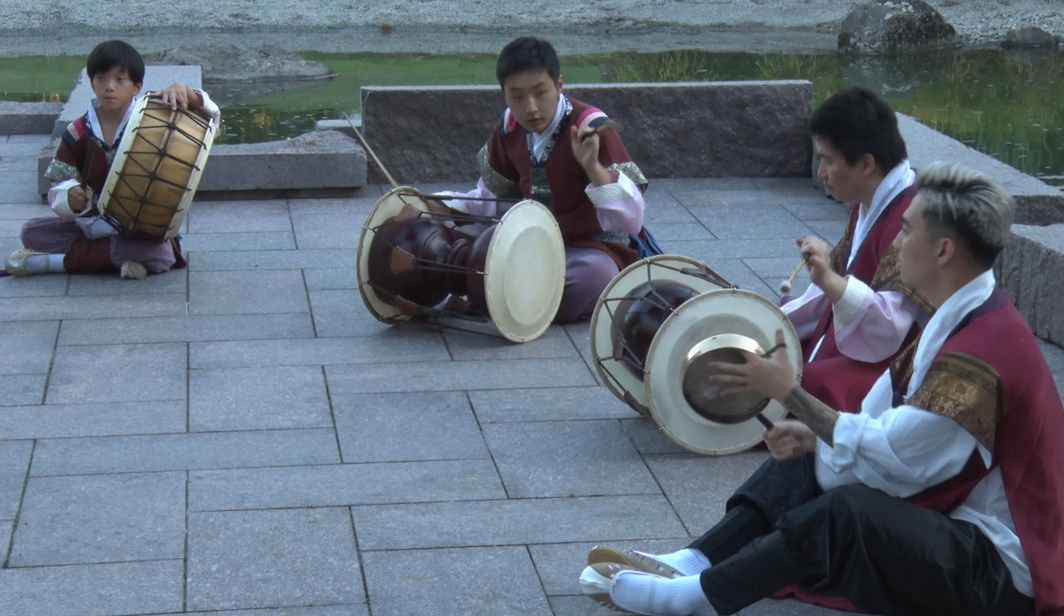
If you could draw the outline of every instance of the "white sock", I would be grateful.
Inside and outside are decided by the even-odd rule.
[[[27,256],[24,263],[27,272],[31,274],[61,273],[65,271],[63,267],[64,254],[41,254]]]
[[[681,572],[684,576],[691,576],[699,574],[704,570],[710,568],[711,564],[707,557],[702,552],[692,549],[686,548],[673,553],[661,555],[657,555],[637,552],[663,562]]]
[[[610,590],[611,599],[618,607],[641,614],[648,614],[664,616],[687,616],[700,609],[710,608],[711,613],[715,614],[709,601],[702,590],[699,575],[670,579],[640,572],[627,570],[615,573]]]
[[[48,262],[48,273],[61,273],[65,272],[64,263],[65,254],[47,254]]]

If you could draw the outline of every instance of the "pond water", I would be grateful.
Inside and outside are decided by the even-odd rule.
[[[1055,185],[1064,185],[1064,60],[1064,55],[1013,55],[998,49],[977,49],[888,58],[849,58],[832,54],[751,54],[683,50],[653,53],[562,56],[563,75],[567,83],[640,82],[804,78],[814,83],[816,103],[848,85],[863,85],[882,93],[898,111],[914,116],[926,124],[1008,164]],[[207,82],[208,91],[224,90],[224,125],[218,143],[255,142],[294,136],[313,129],[315,120],[359,113],[361,85],[403,85],[494,84],[495,56],[488,54],[448,55],[301,52],[304,57],[324,63],[337,74],[326,82],[309,82],[280,93],[260,95],[247,86],[228,88]],[[11,100],[64,100],[85,60],[72,56],[0,59],[0,98]]]

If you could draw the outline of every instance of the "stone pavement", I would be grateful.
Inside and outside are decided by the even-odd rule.
[[[383,189],[377,185],[357,199],[196,202],[188,217],[184,243],[191,266],[140,282],[111,276],[0,278],[0,612],[7,616],[94,616],[199,613],[230,616],[568,615],[609,613],[579,594],[577,579],[587,549],[599,541],[663,551],[679,548],[715,521],[729,492],[765,458],[763,451],[713,459],[686,453],[612,396],[599,382],[588,358],[588,324],[553,327],[538,341],[520,346],[474,335],[382,326],[366,312],[351,268],[361,224]],[[841,235],[846,211],[802,180],[652,180],[646,222],[667,251],[699,258],[734,283],[774,298],[777,287],[797,263],[793,237],[816,233],[830,240]],[[0,136],[0,254],[16,249],[22,220],[49,213],[36,197],[36,156],[48,136]],[[765,601],[742,612],[747,615],[830,613],[798,603]],[[1064,350],[1045,345],[1059,384],[1064,384]]]

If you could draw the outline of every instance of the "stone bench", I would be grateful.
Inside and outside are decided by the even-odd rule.
[[[602,109],[618,123],[626,148],[647,177],[808,177],[812,153],[806,125],[812,110],[813,88],[808,80],[767,81],[566,85],[564,93]],[[362,88],[362,124],[367,141],[398,182],[408,184],[450,181],[475,181],[478,175],[474,156],[489,137],[506,104],[498,86],[367,86]],[[370,182],[383,182],[383,176],[372,164],[369,172]]]
[[[22,102],[0,101],[0,135],[37,135],[50,133],[63,107],[63,103],[53,102]]]

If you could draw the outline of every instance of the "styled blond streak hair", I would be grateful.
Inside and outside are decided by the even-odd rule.
[[[1013,198],[993,179],[976,171],[952,163],[934,162],[920,169],[915,182],[926,204],[923,214],[931,235],[936,237],[951,236],[960,241],[973,258],[989,268],[1007,243],[1015,210]]]

